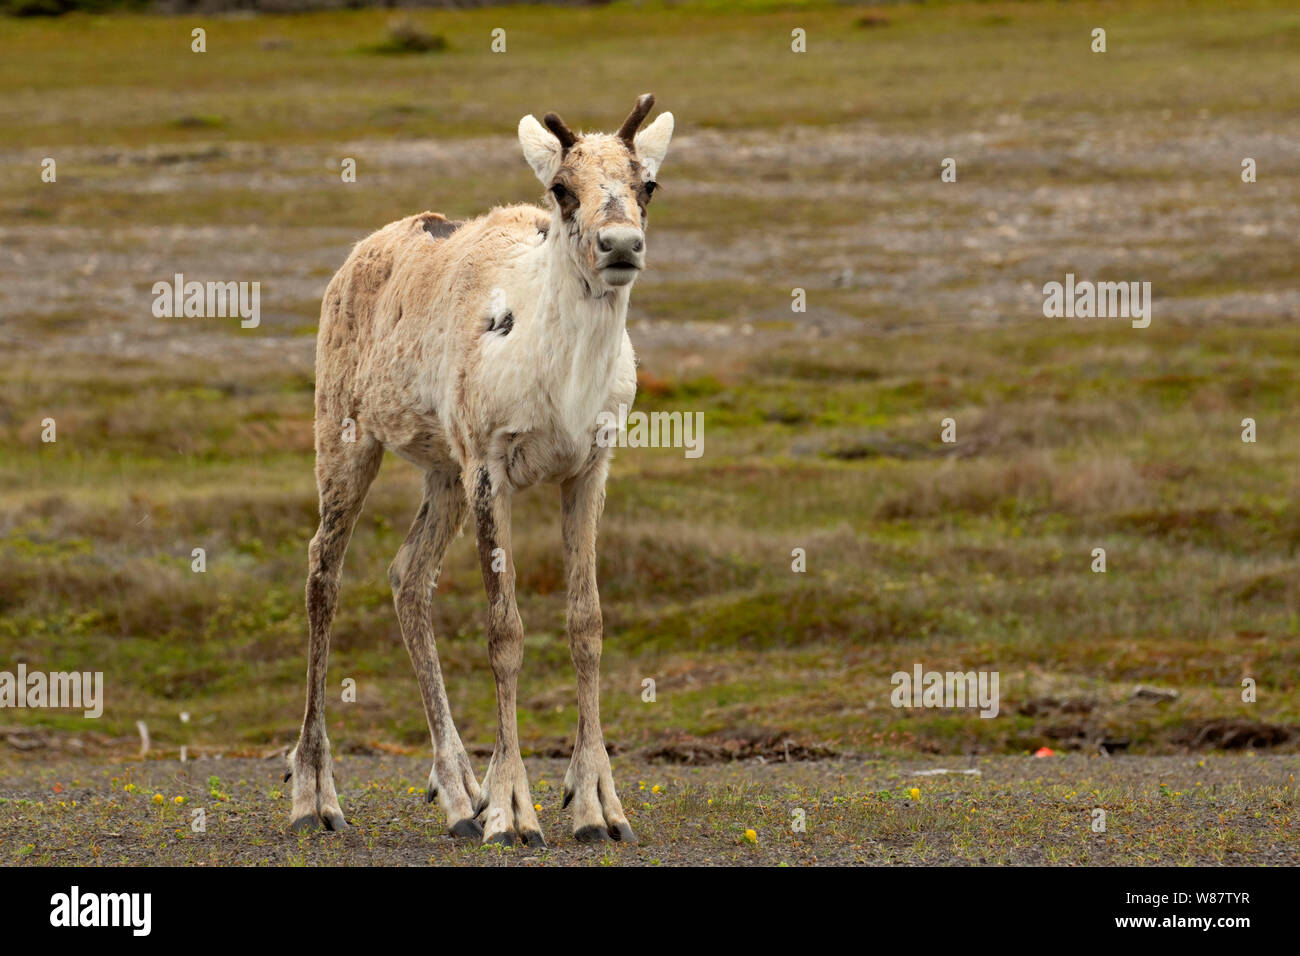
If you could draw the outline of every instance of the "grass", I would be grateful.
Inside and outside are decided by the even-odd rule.
[[[0,666],[105,671],[108,707],[92,728],[69,712],[5,712],[20,737],[126,747],[143,718],[159,752],[259,751],[292,743],[302,702],[305,549],[316,522],[311,446],[313,304],[353,240],[390,219],[429,207],[459,217],[540,193],[508,137],[521,114],[557,108],[576,126],[611,126],[643,88],[678,115],[679,133],[651,219],[651,269],[634,295],[631,332],[641,359],[640,409],[705,413],[705,456],[630,449],[616,459],[599,554],[606,634],[602,707],[607,739],[626,752],[666,739],[776,737],[859,753],[1011,753],[1125,737],[1136,754],[1180,752],[1226,720],[1288,728],[1300,723],[1300,526],[1294,229],[1300,18],[1284,4],[895,4],[873,12],[888,23],[858,28],[864,10],[823,4],[742,13],[638,4],[563,13],[521,8],[412,14],[447,49],[424,56],[368,56],[358,46],[384,42],[388,13],[365,11],[210,21],[207,55],[190,54],[188,22],[131,15],[6,23],[0,73],[0,210],[6,247],[0,387]],[[376,484],[348,555],[332,648],[330,687],[357,680],[357,704],[332,704],[329,733],[338,751],[427,748],[427,733],[384,576],[419,500],[415,470],[392,460]],[[576,720],[555,492],[537,488],[518,500],[514,535],[528,645],[520,695],[520,738],[534,755],[568,747]],[[481,633],[483,606],[473,548],[463,540],[450,553],[432,612],[453,709],[466,742],[491,741],[494,697]],[[1066,273],[1151,280],[1157,299],[1152,327],[1042,320],[1040,287]],[[170,275],[263,280],[263,327],[150,319],[148,289]],[[1001,717],[890,708],[890,675],[919,661],[927,668],[1000,671]],[[1177,689],[1170,704],[1130,700],[1136,682]],[[958,155],[959,183],[939,188],[938,160]],[[1260,183],[1239,183],[1240,155],[1260,158]],[[1111,52],[1087,53],[1089,30],[1106,25]],[[627,62],[639,63],[634,90],[608,81]],[[808,29],[809,54],[788,53],[792,26]],[[57,186],[34,174],[46,154],[59,160]],[[508,54],[488,52],[493,27],[508,30]],[[339,182],[341,157],[358,159],[357,183]],[[808,313],[789,311],[793,287],[807,289]],[[1244,417],[1257,419],[1259,442],[1239,441]],[[58,421],[58,443],[39,441],[44,417]],[[945,417],[957,421],[956,445],[938,438]],[[1106,574],[1089,571],[1096,547],[1107,550]],[[195,547],[206,549],[207,572],[189,570]],[[1255,702],[1240,699],[1243,677],[1259,684]],[[805,549],[807,572],[791,571],[793,549]],[[897,817],[900,835],[926,811]]]

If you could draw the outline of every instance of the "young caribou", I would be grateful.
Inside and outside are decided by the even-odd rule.
[[[578,841],[636,840],[617,796],[598,715],[602,621],[596,581],[595,543],[611,448],[598,438],[597,416],[631,404],[636,389],[634,353],[625,328],[631,286],[644,265],[647,210],[674,128],[670,112],[638,132],[655,99],[641,96],[617,134],[574,134],[556,114],[521,119],[517,133],[525,159],[548,191],[548,208],[515,204],[462,223],[428,212],[392,223],[360,242],[325,290],[317,345],[315,424],[320,525],[310,544],[306,597],[309,625],[307,701],[300,739],[287,761],[293,782],[292,828],[345,827],[336,794],[324,714],[329,636],[345,549],[386,448],[425,472],[423,503],[388,572],[401,631],[417,676],[434,748],[427,799],[438,798],[454,836],[482,836],[485,843],[544,845],[517,739],[516,686],[524,648],[511,553],[511,496],[538,481],[560,484],[567,588],[567,631],[577,677],[579,713],[576,742],[565,780],[564,806],[573,805],[573,832]],[[486,636],[497,696],[496,745],[480,784],[452,719],[432,632],[431,605],[444,553],[472,508],[488,605]]]

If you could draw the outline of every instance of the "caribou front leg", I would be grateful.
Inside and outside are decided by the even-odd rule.
[[[577,675],[579,715],[576,741],[571,763],[565,777],[564,806],[574,803],[574,837],[583,842],[598,842],[608,838],[631,843],[637,842],[617,796],[599,718],[599,673],[602,644],[602,621],[596,577],[596,528],[604,503],[608,459],[604,459],[583,475],[565,482],[562,488],[562,524],[568,592],[567,627],[571,652]]]
[[[522,662],[523,630],[515,598],[515,573],[510,544],[510,498],[508,492],[494,489],[486,465],[468,471],[477,530],[477,539],[482,575],[488,600],[487,632],[489,656],[497,690],[497,733],[494,751],[480,788],[476,810],[484,814],[484,843],[513,844],[518,837],[530,846],[546,847],[530,793],[518,742],[516,707],[517,681]]]

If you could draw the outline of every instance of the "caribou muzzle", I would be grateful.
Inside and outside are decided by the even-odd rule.
[[[611,286],[622,286],[630,283],[645,264],[645,243],[642,231],[632,226],[614,226],[601,229],[597,234],[598,266],[602,279]]]

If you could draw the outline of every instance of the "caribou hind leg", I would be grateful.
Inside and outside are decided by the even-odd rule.
[[[430,802],[437,798],[447,817],[449,832],[456,836],[481,837],[484,831],[475,818],[474,804],[481,792],[450,711],[432,628],[431,608],[441,564],[449,544],[459,532],[468,511],[464,490],[458,473],[426,473],[423,504],[388,572],[401,631],[418,680],[434,748],[434,760],[429,777],[427,797]]]
[[[325,724],[325,701],[330,629],[335,610],[343,559],[356,521],[382,459],[383,447],[369,438],[345,443],[334,434],[318,431],[317,476],[320,499],[320,525],[309,546],[309,566],[306,589],[309,636],[307,695],[305,713],[299,742],[288,757],[288,774],[294,783],[290,826],[295,830],[312,829],[322,824],[328,829],[339,830],[346,826],[335,789],[330,751]]]

